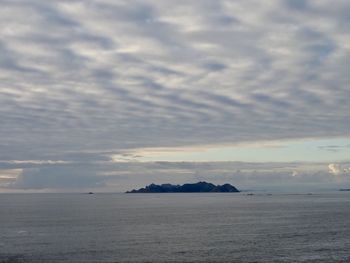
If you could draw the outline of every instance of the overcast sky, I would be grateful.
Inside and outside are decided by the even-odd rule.
[[[50,1],[32,0],[0,0],[0,191],[32,190],[37,191],[80,191],[88,189],[103,191],[122,191],[154,182],[180,183],[207,180],[218,183],[229,182],[239,187],[262,189],[271,186],[325,188],[350,187],[350,106],[349,102],[350,88],[350,2],[346,0],[229,0],[203,0],[191,1],[155,0],[133,1],[91,0],[87,1],[71,0]]]

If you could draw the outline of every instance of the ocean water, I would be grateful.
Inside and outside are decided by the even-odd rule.
[[[350,262],[350,192],[335,193],[299,194],[248,195],[244,193],[151,194],[0,194],[0,262],[118,262]]]

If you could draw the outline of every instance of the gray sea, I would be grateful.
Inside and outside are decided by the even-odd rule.
[[[248,195],[244,193],[154,194],[0,194],[0,262],[131,262],[350,262],[350,192],[336,192],[313,194],[262,194]]]

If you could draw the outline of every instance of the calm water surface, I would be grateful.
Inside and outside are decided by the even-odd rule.
[[[0,263],[29,262],[350,262],[350,192],[291,195],[282,194],[270,195],[222,194],[218,193],[202,194],[96,194],[92,195],[78,194],[0,194]]]

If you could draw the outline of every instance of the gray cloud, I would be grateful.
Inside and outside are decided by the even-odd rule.
[[[25,167],[17,164],[17,168],[0,169],[0,188],[16,190],[35,190],[82,191],[91,190],[113,192],[120,192],[152,183],[169,183],[180,184],[192,181],[208,181],[220,184],[227,182],[234,184],[241,189],[264,190],[272,190],[276,189],[290,191],[320,189],[341,188],[350,183],[350,163],[339,163],[335,164],[321,163],[253,163],[231,162],[207,162],[203,163],[191,162],[160,162],[140,163],[129,161],[131,162],[115,163],[108,162],[98,163],[84,163],[38,164]]]
[[[42,167],[36,168],[25,169],[17,178],[13,183],[8,186],[9,188],[18,189],[77,189],[92,188],[101,187],[105,186],[104,181],[104,177],[96,175],[96,170],[91,170],[91,167],[87,168],[87,167],[78,169],[75,167]]]
[[[349,19],[350,4],[346,0],[326,1],[308,1],[270,0],[264,3],[256,0],[242,1],[133,1],[63,1],[55,2],[34,0],[26,1],[12,1],[4,0],[0,12],[0,81],[0,160],[76,160],[105,161],[106,153],[144,147],[159,147],[314,137],[349,136],[349,77],[350,51],[347,44],[350,40]]]

